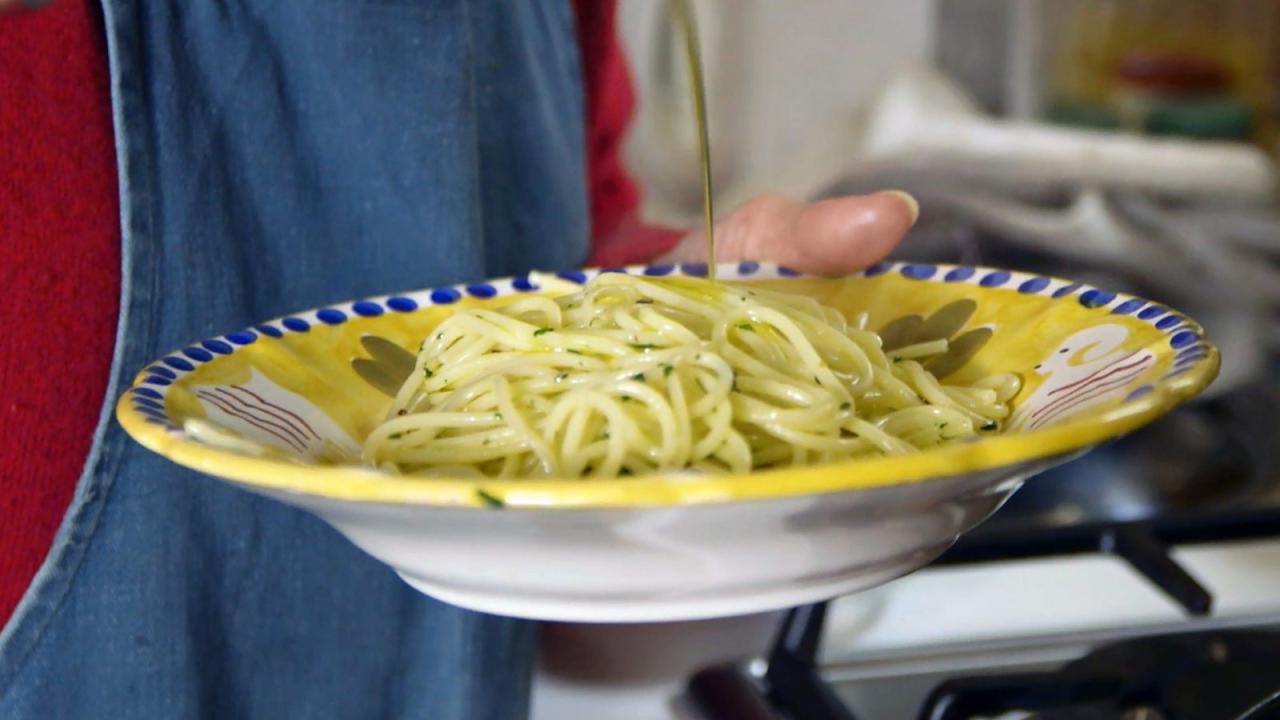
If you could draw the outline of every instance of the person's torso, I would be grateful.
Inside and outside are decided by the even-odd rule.
[[[277,315],[347,298],[580,263],[586,255],[582,104],[570,6],[565,2],[322,0],[311,3],[184,3],[108,0],[105,6],[122,195],[123,298],[111,389],[152,358],[194,340]],[[509,718],[523,714],[533,630],[525,623],[470,614],[421,597],[316,519],[178,468],[130,443],[115,423],[104,418],[68,516],[43,569],[0,637],[0,717],[348,717]]]

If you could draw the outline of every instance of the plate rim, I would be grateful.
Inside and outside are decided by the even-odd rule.
[[[255,491],[354,502],[536,510],[668,506],[814,495],[904,484],[1010,466],[1075,451],[1127,433],[1147,423],[1203,390],[1216,376],[1220,363],[1219,351],[1193,319],[1163,304],[1054,276],[984,266],[885,260],[858,272],[831,276],[807,275],[767,261],[717,262],[717,274],[727,279],[868,278],[896,271],[908,280],[979,285],[987,289],[1013,289],[1058,300],[1074,298],[1087,308],[1128,315],[1152,306],[1164,311],[1148,320],[1153,326],[1166,316],[1178,319],[1169,329],[1156,327],[1170,337],[1183,331],[1194,334],[1193,345],[1204,348],[1192,362],[1139,389],[1145,391],[1109,411],[1026,432],[993,436],[907,455],[858,459],[740,474],[704,475],[676,472],[630,477],[592,479],[470,479],[403,476],[393,478],[372,468],[356,466],[311,466],[240,454],[192,440],[145,401],[161,401],[169,383],[155,386],[158,369],[166,370],[169,382],[266,335],[276,337],[290,331],[288,320],[307,317],[303,324],[340,324],[349,315],[381,314],[386,311],[411,312],[419,307],[410,295],[450,304],[465,294],[482,298],[535,290],[533,279],[581,284],[603,271],[650,275],[706,275],[706,263],[646,264],[521,275],[357,299],[284,316],[200,341],[162,356],[141,369],[117,400],[115,416],[129,435],[146,448],[178,464]]]

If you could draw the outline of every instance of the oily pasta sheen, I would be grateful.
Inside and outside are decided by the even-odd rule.
[[[745,472],[761,468],[913,452],[996,429],[1020,383],[1015,375],[991,375],[967,386],[943,385],[921,363],[948,350],[944,339],[883,352],[879,335],[865,328],[865,315],[851,324],[837,311],[805,297],[692,278],[648,278],[604,272],[578,292],[558,297],[523,297],[497,309],[465,309],[446,318],[422,343],[414,371],[396,395],[387,420],[372,432],[365,445],[367,459],[386,470],[412,474],[503,477],[608,477],[664,471]]]

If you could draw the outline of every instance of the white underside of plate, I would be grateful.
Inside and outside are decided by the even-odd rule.
[[[878,564],[875,569],[851,569],[841,578],[810,581],[792,579],[782,586],[700,593],[696,595],[668,597],[640,597],[633,600],[599,600],[584,603],[570,592],[560,596],[482,592],[435,585],[401,574],[402,579],[424,594],[457,606],[491,614],[548,621],[598,623],[634,623],[694,620],[737,616],[787,608],[855,593],[887,582],[924,566],[950,545],[949,541],[942,545],[911,553],[906,557]]]
[[[755,501],[652,507],[577,509],[487,509],[344,502],[296,494],[271,494],[278,499],[316,512],[370,555],[390,565],[410,585],[428,595],[459,606],[500,615],[567,622],[661,622],[733,616],[778,609],[860,591],[888,581],[927,564],[967,530],[996,510],[1031,472],[1042,470],[1052,459],[961,476],[814,496],[794,496]]]

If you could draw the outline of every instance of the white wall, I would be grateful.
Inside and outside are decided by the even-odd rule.
[[[875,92],[892,69],[930,57],[934,34],[933,0],[695,0],[705,60],[716,188],[726,188],[748,177],[767,177],[798,146],[807,128],[853,109]],[[626,147],[629,166],[646,191],[646,213],[654,219],[690,221],[700,209],[700,190],[682,54],[668,58],[671,82],[663,82],[659,45],[671,34],[665,19],[666,0],[620,0],[619,29],[631,63],[640,105]]]

